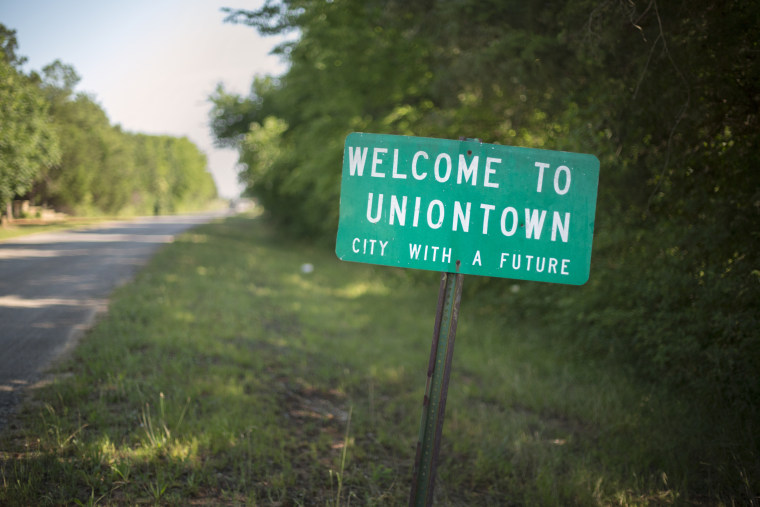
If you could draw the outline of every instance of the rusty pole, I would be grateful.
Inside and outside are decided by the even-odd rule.
[[[442,273],[426,386],[412,481],[412,487],[409,503],[410,507],[432,505],[438,455],[440,446],[451,366],[464,276],[459,273]],[[459,267],[457,260],[457,272]]]

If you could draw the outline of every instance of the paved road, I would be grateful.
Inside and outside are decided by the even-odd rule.
[[[219,216],[206,214],[174,217],[150,217],[128,222],[113,222],[97,228],[38,234],[0,242],[0,430],[4,426],[8,415],[18,401],[21,390],[39,380],[52,361],[71,348],[99,311],[105,310],[109,295],[115,287],[129,280],[160,246],[172,241],[173,237],[191,227]]]

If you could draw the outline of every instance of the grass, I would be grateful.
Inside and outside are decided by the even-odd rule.
[[[17,220],[4,226],[0,226],[0,241],[42,232],[51,232],[65,230],[73,228],[94,226],[106,221],[119,219],[114,217],[71,217],[49,222],[40,221],[33,221]]]
[[[122,287],[113,295],[108,314],[87,335],[73,355],[57,368],[52,383],[36,389],[0,441],[0,505],[400,505],[407,504],[438,289],[438,275],[341,262],[327,249],[280,238],[263,217],[237,216],[194,229],[160,251],[133,283]],[[575,505],[720,504],[720,498],[742,498],[742,492],[699,489],[690,473],[707,467],[689,424],[689,404],[635,383],[624,372],[580,361],[533,325],[503,322],[478,294],[466,294],[462,302],[436,490],[436,505]],[[751,473],[724,462],[725,474],[746,477],[748,500],[756,480]],[[300,269],[306,262],[315,266],[312,273]]]
[[[65,216],[51,220],[47,220],[31,218],[27,219],[16,219],[0,226],[0,241],[42,232],[53,232],[78,228],[84,228],[96,226],[105,222],[116,221],[129,221],[140,215],[129,212],[123,214],[110,216],[98,215]],[[226,200],[216,199],[201,207],[184,210],[177,210],[177,213],[207,211],[214,211],[226,209],[228,205]]]

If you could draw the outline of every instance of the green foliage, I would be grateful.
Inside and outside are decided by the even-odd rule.
[[[257,163],[256,155],[249,153],[261,147],[245,137],[250,131],[255,137],[269,116],[279,118],[285,126],[278,141],[281,157],[267,162],[268,166],[245,171],[241,176],[251,193],[267,203],[267,209],[282,222],[302,234],[325,237],[333,233],[337,224],[340,166],[343,138],[353,130],[385,130],[395,125],[397,133],[407,133],[419,107],[427,107],[422,94],[431,75],[419,53],[421,47],[410,31],[414,25],[413,16],[403,16],[401,28],[387,23],[386,29],[377,23],[404,9],[422,13],[421,7],[396,5],[391,15],[375,3],[349,2],[317,3],[305,2],[309,9],[301,9],[301,4],[289,6],[279,24],[291,23],[303,33],[300,42],[287,50],[291,65],[289,72],[280,80],[257,80],[252,88],[252,96],[246,100],[229,95],[220,88],[213,97],[212,127],[220,142],[231,143],[243,139],[241,161],[249,165]],[[259,185],[249,178],[254,174],[267,182]],[[258,17],[244,18],[254,25]],[[274,11],[264,9],[267,17]]]
[[[135,165],[140,169],[136,174],[136,183],[143,192],[134,193],[132,205],[139,209],[149,208],[156,213],[181,211],[198,203],[204,203],[216,197],[216,188],[211,176],[206,170],[207,164],[206,156],[188,139],[169,136],[157,136],[141,134],[129,135]]]
[[[0,42],[2,46],[0,57],[0,208],[3,212],[15,195],[22,194],[30,190],[40,170],[56,163],[60,156],[58,142],[48,118],[48,106],[42,94],[32,79],[21,73],[16,66],[24,61],[15,54],[16,44],[15,33],[0,24]]]
[[[187,138],[126,133],[111,124],[102,108],[89,95],[73,92],[79,78],[72,67],[57,61],[45,67],[42,87],[51,105],[51,111],[62,149],[62,160],[46,172],[35,187],[34,198],[64,210],[78,214],[102,213],[117,214],[122,212],[145,213],[175,212],[201,206],[216,197],[216,189],[207,167],[206,156]]]
[[[15,30],[10,29],[4,25],[0,23],[0,50],[2,54],[1,58],[8,64],[17,68],[26,62],[26,58],[17,54],[18,44]]]
[[[751,2],[706,0],[603,2],[594,1],[420,2],[337,0],[329,2],[288,0],[267,2],[258,12],[230,11],[229,20],[249,24],[265,34],[296,30],[300,37],[277,50],[292,63],[284,77],[256,81],[248,98],[219,91],[212,97],[214,130],[221,143],[237,144],[247,168],[240,177],[274,217],[295,231],[331,241],[336,231],[342,146],[346,133],[357,131],[451,138],[477,137],[489,142],[596,154],[602,163],[591,281],[582,289],[522,283],[516,293],[503,281],[479,280],[469,284],[471,293],[495,299],[494,311],[519,319],[539,321],[560,340],[573,344],[579,356],[605,358],[632,369],[658,386],[726,407],[756,430],[760,414],[760,274],[760,172],[756,171],[760,141],[760,5]]]
[[[179,212],[203,207],[217,196],[216,187],[208,170],[206,157],[189,139],[164,136],[150,136],[123,132],[119,126],[112,126],[104,111],[91,95],[74,92],[80,77],[74,68],[57,60],[42,69],[42,77],[34,73],[27,77],[17,69],[26,59],[17,55],[18,45],[14,31],[0,25],[0,171],[0,207],[2,211],[15,198],[23,197],[77,215],[100,214]]]

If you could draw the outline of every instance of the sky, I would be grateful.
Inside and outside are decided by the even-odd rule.
[[[214,148],[207,116],[212,106],[207,98],[221,81],[228,91],[247,94],[255,75],[282,75],[287,67],[285,61],[269,52],[284,39],[277,37],[262,38],[253,27],[223,23],[222,6],[252,10],[261,6],[263,0],[0,0],[0,23],[17,32],[18,54],[29,59],[22,69],[38,71],[57,59],[74,67],[82,79],[75,90],[91,94],[106,112],[112,124],[119,124],[126,131],[188,137],[207,155],[211,172],[223,197],[236,197],[242,189],[237,180],[237,154],[235,150]]]

